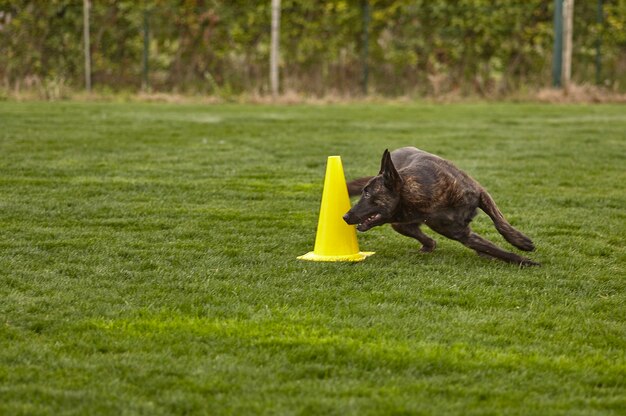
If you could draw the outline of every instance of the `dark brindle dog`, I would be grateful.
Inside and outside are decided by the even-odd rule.
[[[478,182],[446,160],[413,147],[405,147],[391,152],[386,149],[382,157],[380,173],[376,176],[357,179],[348,183],[348,189],[351,196],[362,194],[357,204],[344,215],[344,220],[349,224],[357,224],[358,231],[367,231],[373,227],[391,222],[393,229],[403,235],[417,239],[422,245],[421,252],[432,252],[437,243],[421,231],[420,226],[425,224],[438,233],[457,241],[474,250],[480,255],[526,266],[539,264],[529,259],[501,249],[471,230],[469,224],[477,213],[477,208],[482,209],[493,221],[497,230],[509,243],[524,251],[534,251],[534,244],[529,238],[511,226],[504,217],[489,194]]]

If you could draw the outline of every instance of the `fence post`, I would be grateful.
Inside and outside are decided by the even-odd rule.
[[[142,90],[147,91],[149,88],[149,11],[146,9],[144,9],[143,14],[143,54],[142,77]]]
[[[601,46],[602,42],[603,22],[604,18],[603,13],[603,0],[598,0],[597,5],[597,16],[598,30],[596,42],[596,55],[595,59],[596,79],[596,84],[601,86],[602,82],[601,76],[602,68]]]
[[[563,47],[563,0],[554,0],[554,29],[553,52],[552,77],[553,81],[552,83],[554,88],[560,88],[561,86],[562,65]]]
[[[369,46],[369,35],[370,13],[370,9],[369,0],[362,0],[362,20],[363,24],[362,39],[362,52],[361,56],[362,64],[362,77],[361,81],[362,87],[362,93],[367,96],[368,92],[368,88],[369,68],[368,64]]]
[[[281,0],[272,0],[271,5],[271,39],[270,62],[270,84],[272,96],[274,99],[278,96],[279,90],[279,75],[278,71],[279,51],[280,22]]]
[[[568,93],[570,85],[571,77],[572,56],[573,42],[572,43],[573,35],[573,24],[574,0],[564,0],[563,5],[564,5],[563,10],[563,56],[562,79],[562,83],[565,93]]]
[[[91,93],[91,67],[90,44],[90,28],[89,24],[90,6],[90,0],[83,0],[83,24],[84,46],[85,86],[87,91]]]

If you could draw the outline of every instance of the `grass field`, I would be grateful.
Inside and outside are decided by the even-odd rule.
[[[624,415],[626,406],[626,106],[505,104],[276,106],[47,103],[4,103],[0,103],[0,414],[129,414],[291,414],[348,415],[391,414]],[[295,257],[313,249],[326,157],[341,154],[347,178],[376,174],[383,149],[414,145],[452,160],[486,186],[510,222],[536,241],[537,251],[529,255],[544,266],[524,269],[478,257],[470,249],[425,230],[439,242],[434,254],[421,254],[417,243],[383,226],[359,235],[360,248],[377,254],[358,264],[301,262]],[[484,214],[478,215],[473,229],[510,250]]]

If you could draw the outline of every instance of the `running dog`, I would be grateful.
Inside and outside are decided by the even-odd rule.
[[[350,196],[361,194],[360,201],[342,217],[350,225],[357,224],[357,230],[364,232],[376,226],[388,223],[400,234],[417,239],[422,245],[421,252],[433,252],[437,242],[421,231],[420,226],[424,224],[441,235],[460,242],[485,257],[493,258],[523,266],[540,265],[532,260],[502,249],[472,231],[468,226],[477,213],[477,208],[483,210],[493,221],[497,230],[510,244],[524,251],[533,251],[535,247],[532,240],[516,229],[506,220],[490,195],[478,182],[446,160],[413,147],[404,147],[391,152],[385,150],[382,157],[380,171],[377,176],[357,179],[347,183]]]

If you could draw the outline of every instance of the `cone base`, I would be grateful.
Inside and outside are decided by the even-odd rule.
[[[359,252],[354,254],[344,255],[319,255],[312,251],[301,256],[298,256],[297,259],[310,261],[325,262],[357,262],[362,261],[369,256],[375,254],[375,252]]]

